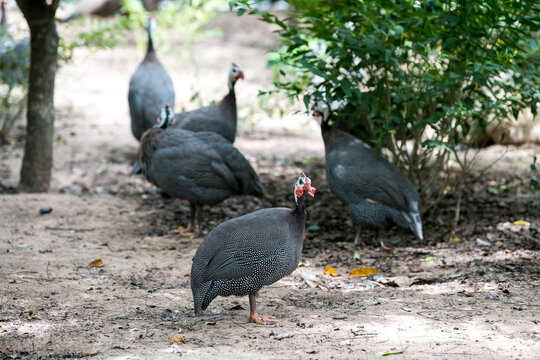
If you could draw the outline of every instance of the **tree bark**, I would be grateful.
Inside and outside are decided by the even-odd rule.
[[[53,0],[50,6],[45,0],[17,0],[17,3],[28,23],[31,35],[31,47],[27,110],[27,120],[26,139],[19,187],[19,191],[26,192],[47,192],[50,186],[51,172],[53,161],[54,109],[54,85],[57,66],[58,36],[56,29],[55,14],[59,0]]]

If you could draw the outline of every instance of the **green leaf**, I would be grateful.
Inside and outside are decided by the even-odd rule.
[[[378,356],[384,356],[400,354],[404,352],[407,348],[405,347],[398,350],[392,351],[393,350],[388,351],[384,351],[378,352],[375,354]]]
[[[307,231],[312,232],[314,232],[320,230],[320,227],[316,225],[312,225],[308,227],[307,230]]]
[[[435,260],[435,256],[427,256],[425,259],[426,263],[427,262]]]

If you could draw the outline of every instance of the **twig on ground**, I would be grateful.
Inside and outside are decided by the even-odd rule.
[[[81,229],[69,228],[59,227],[49,226],[45,226],[45,229],[50,230],[66,231],[79,232],[85,232],[94,231],[95,229],[96,228]]]

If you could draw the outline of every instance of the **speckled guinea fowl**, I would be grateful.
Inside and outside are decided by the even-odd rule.
[[[164,67],[158,59],[153,44],[153,33],[155,26],[155,19],[149,18],[147,25],[148,38],[147,51],[145,57],[140,65],[130,79],[128,97],[131,119],[131,127],[133,135],[139,140],[145,131],[152,128],[163,107],[168,104],[174,107],[175,93],[172,81],[169,75]]]
[[[234,87],[239,78],[244,79],[244,72],[236,65],[232,63],[228,78],[229,93],[218,103],[190,111],[176,114],[175,117],[177,120],[175,127],[198,132],[203,131],[216,132],[233,144],[236,135],[237,119],[237,114],[236,99]]]
[[[196,237],[200,233],[202,222],[202,206],[217,204],[232,195],[245,195],[263,196],[263,189],[257,175],[245,157],[230,143],[219,135],[211,132],[195,132],[167,127],[173,120],[173,112],[167,107],[162,114],[159,125],[155,128],[148,130],[141,139],[140,150],[140,161],[143,173],[148,180],[170,195],[179,198],[189,200],[191,208],[191,216],[188,230],[193,230],[196,213],[198,213],[198,225],[195,233]]]
[[[329,125],[330,110],[328,105],[319,100],[313,107],[313,115],[322,117],[321,130],[325,146],[326,160],[326,176],[331,191],[342,201],[348,205],[351,218],[361,227],[366,227],[379,230],[394,224],[409,229],[421,240],[423,239],[422,226],[419,210],[419,196],[415,187],[397,167],[386,160],[368,145],[359,139],[341,130],[333,128]],[[360,227],[355,238],[355,244],[358,244],[360,237]]]
[[[303,175],[296,182],[294,192],[296,205],[294,209],[282,208],[272,208],[259,210],[227,221],[214,228],[206,237],[195,254],[191,271],[191,284],[196,314],[200,314],[216,296],[242,296],[249,295],[250,305],[250,313],[249,320],[259,324],[271,324],[276,322],[273,317],[262,317],[257,314],[255,296],[263,286],[269,285],[290,274],[295,270],[301,258],[305,224],[307,213],[304,204],[304,200],[307,194],[313,197],[316,189],[312,187],[310,179]]]

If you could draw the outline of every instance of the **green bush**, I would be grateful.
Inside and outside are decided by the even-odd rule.
[[[236,6],[239,15],[246,13],[258,15],[263,21],[277,25],[282,47],[272,56],[279,74],[274,83],[277,88],[296,98],[302,98],[307,107],[312,97],[320,97],[333,104],[335,125],[346,129],[372,144],[376,149],[388,148],[393,159],[418,186],[423,199],[424,211],[434,207],[447,185],[452,185],[459,194],[471,169],[471,156],[466,153],[474,139],[470,139],[472,129],[482,132],[488,123],[502,120],[509,113],[515,114],[529,106],[535,114],[539,98],[540,69],[538,32],[540,27],[540,2],[533,0],[436,1],[396,0],[335,1],[331,0],[288,0],[291,9],[285,17],[258,10],[250,0],[231,2],[231,7]],[[460,170],[455,178],[448,169],[455,160]]]

